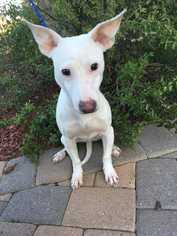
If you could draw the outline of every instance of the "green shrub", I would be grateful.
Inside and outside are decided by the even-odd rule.
[[[25,103],[24,106],[20,111],[21,112],[15,113],[17,114],[13,117],[9,119],[4,119],[0,120],[0,128],[6,127],[6,126],[10,125],[14,125],[19,126],[23,124],[23,125],[27,125],[26,122],[27,124],[29,120],[27,119],[29,118],[31,114],[35,109],[34,105],[30,103]]]
[[[39,53],[37,46],[32,38],[28,28],[23,24],[20,19],[15,17],[19,15],[28,19],[28,18],[32,21],[34,21],[31,9],[28,7],[19,8],[13,5],[12,4],[9,10],[3,14],[12,16],[13,21],[8,24],[7,25],[5,30],[0,30],[0,43],[3,47],[0,47],[0,92],[2,109],[0,112],[0,116],[3,111],[14,108],[16,111],[20,111],[23,104],[32,100],[36,100],[36,98],[39,94],[39,100],[41,100],[47,89],[55,84],[53,79],[52,64],[50,60]],[[8,100],[8,103],[5,101]]]
[[[42,150],[52,145],[52,146],[59,145],[60,141],[59,131],[56,124],[55,114],[55,110],[57,99],[56,95],[52,100],[47,102],[44,106],[38,107],[36,113],[34,117],[31,121],[27,128],[25,136],[23,141],[22,152],[29,155],[31,157],[32,161],[37,163],[40,152]]]
[[[137,0],[133,1],[121,0],[98,1],[94,0],[85,1],[67,0],[58,0],[46,1],[49,10],[42,9],[49,26],[64,36],[69,36],[87,32],[99,22],[110,18],[117,14],[124,8],[128,9],[123,21],[114,47],[105,54],[106,66],[103,83],[101,89],[110,102],[113,114],[113,123],[117,142],[122,146],[130,145],[134,143],[143,126],[151,123],[155,123],[159,125],[164,125],[169,128],[175,127],[177,131],[177,123],[175,123],[177,111],[177,68],[176,64],[177,58],[177,19],[176,15],[177,9],[177,3],[173,0],[157,1],[149,0],[145,1]],[[6,31],[2,33],[0,54],[6,55],[5,60],[1,55],[0,63],[3,73],[1,73],[0,84],[6,88],[4,91],[5,101],[8,96],[16,99],[9,99],[9,104],[2,102],[4,109],[14,107],[18,110],[24,103],[29,101],[37,94],[42,101],[45,97],[40,91],[47,91],[49,86],[54,85],[54,82],[51,61],[41,55],[29,31],[16,17],[18,15],[22,16],[31,21],[39,23],[29,7],[25,5],[22,9],[11,7],[8,14],[13,18],[13,22],[8,24]],[[55,109],[56,99],[51,96],[51,100],[45,107],[37,103],[37,110],[36,114],[29,124],[25,137],[22,149],[26,154],[39,154],[40,149],[48,145],[54,145],[58,143],[59,136],[55,121]],[[40,0],[36,2],[43,8]]]

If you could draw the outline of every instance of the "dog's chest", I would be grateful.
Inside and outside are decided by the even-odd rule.
[[[72,129],[70,129],[70,132],[72,132],[72,136],[76,138],[77,141],[81,141],[94,140],[100,139],[102,135],[105,131],[107,128],[106,122],[102,119],[98,118],[92,118],[88,119],[80,119],[76,122],[73,125]]]

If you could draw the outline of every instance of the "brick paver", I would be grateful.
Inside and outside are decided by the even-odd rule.
[[[95,173],[91,173],[89,174],[85,174],[83,177],[83,186],[85,187],[89,187],[93,186],[95,179]]]
[[[95,179],[95,173],[91,173],[89,174],[84,174],[83,179],[83,185],[80,187],[92,187],[94,183]],[[71,180],[70,179],[62,182],[59,182],[58,185],[63,186],[69,186],[70,188],[71,184]]]
[[[13,195],[11,200],[0,218],[0,220],[11,222],[11,221],[16,222],[22,222],[38,224],[60,224],[62,220],[65,209],[67,205],[70,194],[70,189],[67,187],[55,186],[50,185],[46,186],[42,186],[38,187],[32,189],[19,192]]]
[[[36,231],[34,236],[83,236],[83,231],[82,229],[66,227],[52,226],[39,226],[37,230]]]
[[[145,127],[139,139],[141,144],[145,150],[148,156],[148,157],[152,158],[166,154],[172,152],[177,151],[177,137],[173,134],[163,127],[157,127],[153,125],[152,125]]]
[[[67,209],[64,216],[63,225],[68,226],[77,226],[85,228],[96,228],[121,230],[134,231],[135,229],[135,192],[133,189],[103,188],[82,188],[77,191],[72,193]]]
[[[3,236],[33,236],[34,232],[36,228],[37,227],[31,224],[19,223],[0,223],[0,235]]]
[[[174,159],[154,159],[152,160],[147,160],[137,163],[137,180],[136,178],[137,186],[137,206],[141,208],[149,208],[153,209],[156,205],[157,202],[160,202],[162,209],[177,209],[177,161]]]
[[[135,188],[135,163],[129,163],[124,165],[118,166],[115,169],[118,174],[119,178],[119,182],[118,187],[133,188]],[[110,185],[106,184],[104,177],[104,176],[103,172],[99,172],[96,177],[95,184],[95,186],[100,187],[110,187]]]

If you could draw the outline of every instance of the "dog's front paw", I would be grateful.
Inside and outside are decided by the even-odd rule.
[[[119,178],[114,168],[112,167],[114,166],[106,166],[108,167],[104,167],[104,169],[105,181],[112,186],[117,185],[118,185],[119,181]]]
[[[83,172],[81,168],[78,168],[74,170],[71,181],[71,187],[74,189],[72,190],[77,189],[83,184]]]
[[[65,150],[62,150],[53,155],[52,160],[55,164],[56,163],[62,161],[66,156],[66,154]]]

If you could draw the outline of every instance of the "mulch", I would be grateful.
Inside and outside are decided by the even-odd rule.
[[[6,127],[0,128],[0,161],[5,161],[14,158],[18,157],[20,154],[20,148],[23,140],[25,129],[25,124],[20,125],[22,126],[11,125]],[[55,85],[57,84],[53,82],[48,88],[46,92],[46,90],[37,91],[39,92],[37,94],[33,94],[30,99],[31,103],[32,103],[38,106],[40,105],[44,105],[46,100],[50,99],[54,94],[58,94],[58,86]],[[15,117],[16,113],[16,109],[12,109],[5,112],[1,112],[0,115],[0,119],[9,119]],[[25,118],[27,123],[29,118],[29,121],[35,114],[35,112],[32,112],[29,117]]]
[[[20,147],[22,143],[23,134],[24,128],[22,127],[18,127],[15,125],[11,125],[6,127],[0,128],[0,161],[4,161],[17,157],[20,153]]]

